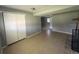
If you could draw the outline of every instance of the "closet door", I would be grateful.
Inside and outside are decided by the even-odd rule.
[[[25,14],[17,14],[17,26],[18,36],[18,40],[20,40],[26,38],[26,29],[25,18]]]
[[[5,14],[4,12],[4,19],[6,32],[7,44],[10,44],[16,42],[18,38],[17,37],[17,32],[16,19],[16,14],[12,13],[10,13],[6,12]]]

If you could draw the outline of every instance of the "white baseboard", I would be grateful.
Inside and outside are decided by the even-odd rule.
[[[72,35],[72,33],[61,31],[52,30],[52,31],[62,33]]]
[[[40,33],[42,31],[34,33],[31,35],[26,37],[29,38],[30,38]]]

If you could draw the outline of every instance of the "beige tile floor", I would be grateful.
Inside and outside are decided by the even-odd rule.
[[[14,54],[64,54],[66,50],[65,46],[66,44],[65,45],[66,41],[67,37],[68,39],[68,35],[60,33],[54,32],[53,32],[50,30],[45,30],[47,31],[43,31],[37,35],[30,38],[19,41],[11,45],[4,49],[4,53],[6,53],[11,54],[9,53]]]

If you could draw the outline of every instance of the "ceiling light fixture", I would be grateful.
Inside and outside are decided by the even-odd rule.
[[[33,13],[34,13],[36,9],[35,8],[31,8]]]

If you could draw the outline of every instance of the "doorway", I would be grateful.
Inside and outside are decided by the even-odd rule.
[[[52,29],[52,25],[51,18],[49,17],[41,17],[41,24],[42,30],[45,30]]]

